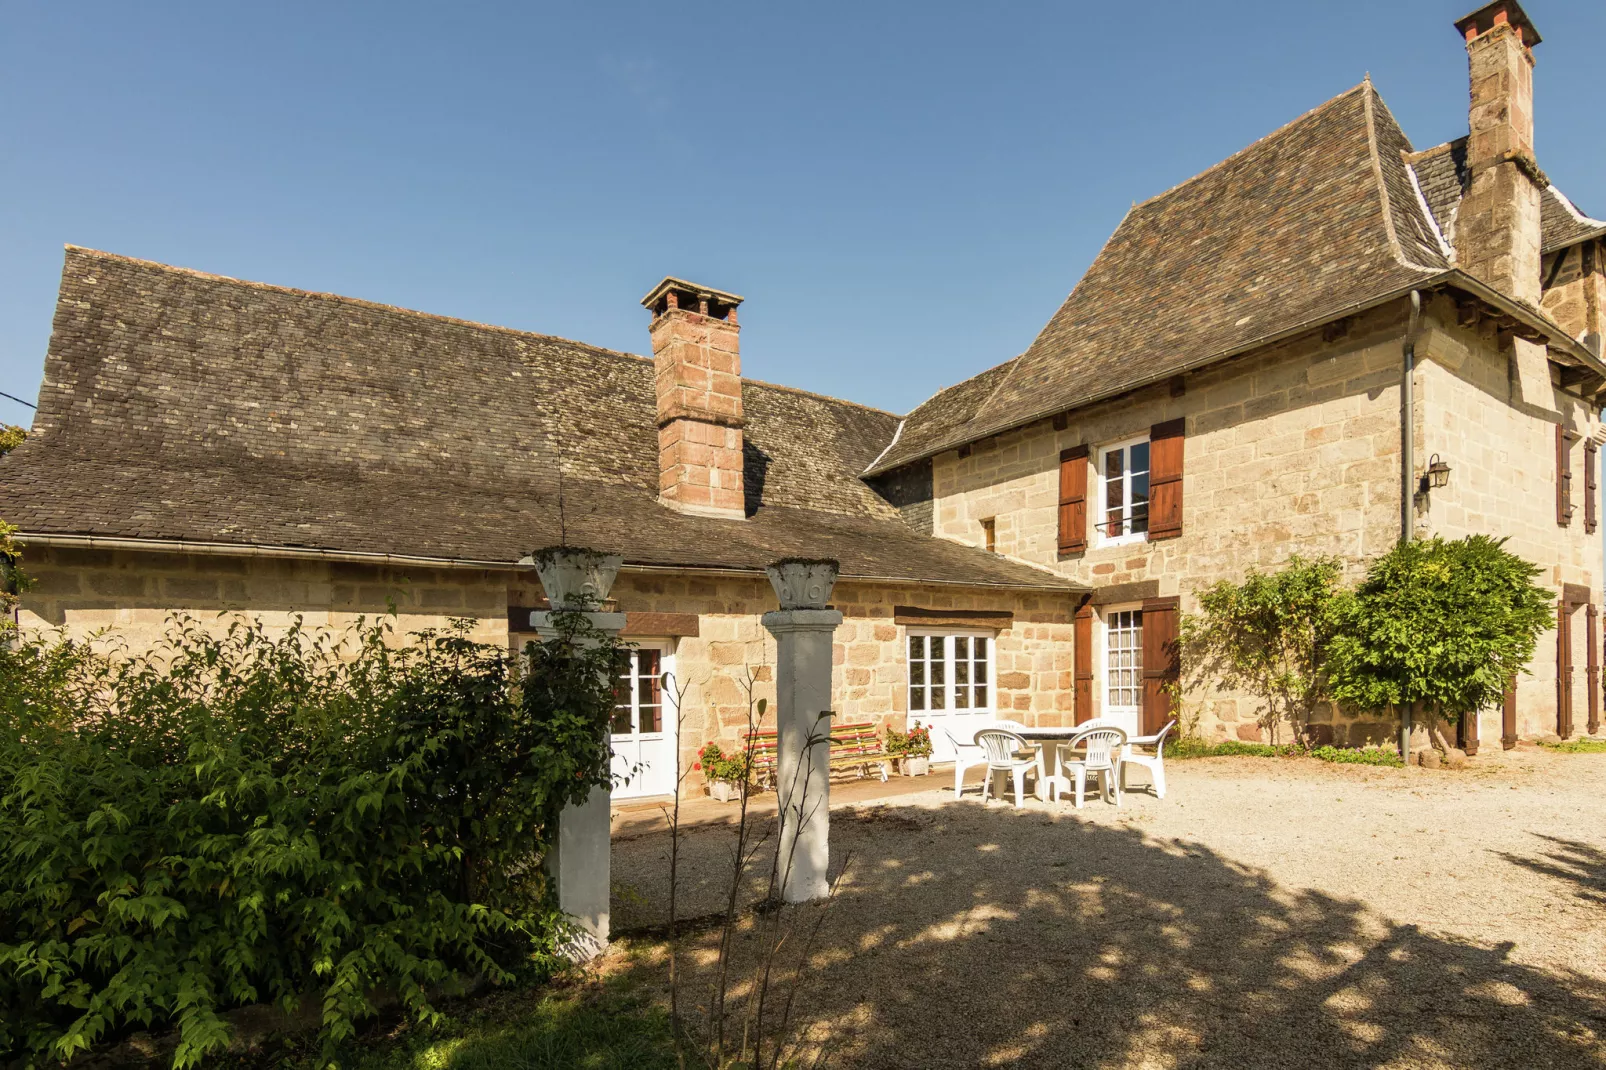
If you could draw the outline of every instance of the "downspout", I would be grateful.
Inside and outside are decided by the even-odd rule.
[[[1401,518],[1400,543],[1410,542],[1414,535],[1414,504],[1416,477],[1414,467],[1414,393],[1415,347],[1420,330],[1421,310],[1421,292],[1413,289],[1410,294],[1410,312],[1407,330],[1404,338],[1401,380]],[[1399,742],[1401,760],[1409,761],[1412,726],[1412,703],[1406,703],[1402,709]]]

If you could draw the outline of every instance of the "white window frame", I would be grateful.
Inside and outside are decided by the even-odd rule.
[[[632,641],[632,648],[620,652],[630,654],[632,670],[631,679],[632,685],[631,708],[633,732],[625,734],[638,738],[672,736],[677,735],[676,728],[672,726],[669,719],[679,715],[674,709],[671,698],[663,683],[665,677],[673,677],[674,653],[673,642],[664,640]],[[660,725],[656,731],[640,732],[640,685],[639,662],[635,655],[645,651],[653,651],[659,654],[659,697]],[[610,717],[609,732],[611,737],[616,734],[612,730],[612,717]]]
[[[1098,488],[1097,499],[1098,509],[1095,520],[1095,528],[1098,535],[1097,546],[1117,546],[1148,542],[1148,531],[1130,532],[1117,536],[1107,535],[1107,522],[1109,510],[1106,470],[1107,454],[1119,450],[1128,450],[1133,446],[1151,443],[1148,434],[1108,444],[1098,449],[1095,476]],[[1131,523],[1131,486],[1132,472],[1128,454],[1123,458],[1122,495],[1123,528]],[[1145,470],[1152,477],[1152,445],[1150,451],[1150,468]],[[1152,510],[1152,489],[1149,502]]]
[[[918,719],[932,714],[991,715],[996,712],[997,680],[997,633],[990,630],[920,627],[908,629],[903,640],[903,650],[905,661],[905,692],[907,713]],[[988,644],[985,662],[987,669],[985,705],[954,708],[955,691],[953,647],[953,638],[986,639]],[[935,710],[930,704],[918,709],[913,704],[913,675],[909,670],[909,638],[926,637],[928,654],[925,664],[930,665],[929,646],[932,639],[942,640],[944,672],[944,707]],[[973,645],[970,664],[975,665]],[[924,685],[929,696],[929,678]],[[974,687],[976,682],[972,679],[968,686]]]
[[[1102,715],[1107,715],[1118,709],[1125,711],[1136,710],[1141,725],[1144,690],[1142,665],[1143,649],[1143,620],[1139,619],[1135,651],[1134,682],[1130,689],[1134,694],[1134,704],[1116,707],[1111,701],[1112,683],[1112,671],[1110,666],[1111,636],[1117,630],[1114,626],[1115,615],[1123,613],[1143,613],[1142,603],[1105,606],[1101,630],[1102,636],[1099,655],[1102,684],[1099,690]]]

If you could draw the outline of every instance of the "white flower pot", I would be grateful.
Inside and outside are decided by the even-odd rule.
[[[825,609],[839,572],[839,563],[833,560],[798,560],[779,561],[766,567],[766,572],[783,610],[810,609]]]
[[[714,801],[727,802],[736,797],[738,793],[736,785],[729,781],[709,781],[709,792]]]
[[[905,776],[926,776],[930,770],[930,756],[917,756],[902,758],[902,766]]]
[[[622,557],[581,548],[554,547],[536,552],[533,556],[542,587],[553,610],[593,610],[606,600],[622,563]]]

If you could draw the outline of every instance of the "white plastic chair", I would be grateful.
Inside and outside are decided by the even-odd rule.
[[[965,772],[971,767],[983,763],[986,757],[981,746],[973,742],[965,742],[958,738],[945,725],[942,730],[954,750],[954,788],[956,800],[962,796]],[[1022,727],[1016,722],[1006,720],[995,722],[995,727],[1008,731],[1015,731]]]
[[[1122,748],[1121,761],[1121,779],[1124,786],[1126,768],[1131,765],[1138,765],[1149,769],[1157,799],[1164,799],[1166,792],[1166,785],[1163,760],[1163,747],[1167,737],[1177,724],[1173,718],[1159,732],[1152,735],[1130,737]],[[1138,746],[1155,748],[1152,755],[1134,752]]]
[[[1112,791],[1117,808],[1121,803],[1120,767],[1122,751],[1127,739],[1126,732],[1121,728],[1109,725],[1084,729],[1056,751],[1055,768],[1052,795],[1057,802],[1062,777],[1074,778],[1074,806],[1079,809],[1083,804],[1087,779],[1095,775],[1101,777],[1101,797],[1108,799]],[[1079,758],[1066,757],[1080,745],[1085,745],[1085,753]]]
[[[990,784],[994,772],[1007,772],[1012,777],[1017,809],[1024,806],[1024,775],[1027,768],[1035,769],[1040,783],[1044,775],[1041,751],[1014,732],[998,728],[990,728],[978,732],[975,737],[976,744],[982,748],[987,769],[983,784],[983,803],[990,797]],[[1029,751],[1031,756],[1020,756],[1024,751]]]

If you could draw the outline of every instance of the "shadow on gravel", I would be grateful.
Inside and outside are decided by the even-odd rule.
[[[892,806],[833,814],[833,858],[852,852],[852,868],[824,929],[800,1006],[806,1019],[834,1037],[840,1066],[914,1068],[997,1066],[1088,1067],[1571,1067],[1606,1066],[1606,986],[1597,979],[1540,972],[1511,961],[1510,946],[1480,946],[1392,924],[1358,902],[1274,885],[1266,876],[1186,841],[1150,842],[1134,829],[963,803],[936,809]],[[1545,863],[1585,874],[1572,878],[1599,894],[1603,858],[1594,849],[1557,840],[1564,860]],[[665,843],[616,846],[616,875],[639,880]],[[661,987],[661,965],[633,955],[619,969]],[[722,854],[718,840],[704,842],[693,885],[715,880],[706,867]],[[683,999],[703,1001],[708,979],[694,961]],[[629,914],[649,925],[661,895],[639,898]],[[709,950],[717,935],[703,930],[686,935],[687,948]]]
[[[1560,837],[1540,835],[1536,837],[1549,844],[1552,849],[1541,857],[1525,857],[1503,852],[1502,857],[1514,864],[1574,885],[1578,890],[1578,897],[1596,904],[1606,905],[1606,853],[1593,845]]]

